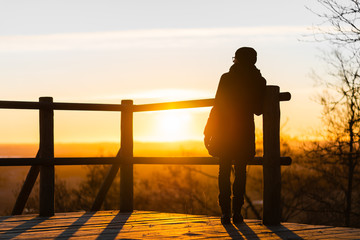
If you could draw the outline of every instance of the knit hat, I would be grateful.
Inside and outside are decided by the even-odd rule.
[[[240,47],[235,53],[235,59],[241,63],[245,63],[254,65],[256,63],[257,59],[257,53],[254,48],[248,47]]]

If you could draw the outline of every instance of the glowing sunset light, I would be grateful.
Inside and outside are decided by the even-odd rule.
[[[270,1],[148,0],[56,1],[34,0],[5,1],[0,4],[0,228],[4,237],[38,238],[33,230],[46,237],[56,238],[84,236],[115,239],[149,238],[160,238],[165,231],[170,236],[205,238],[217,228],[215,238],[252,238],[256,235],[300,239],[304,236],[323,237],[321,231],[305,233],[302,226],[329,226],[342,236],[360,226],[360,191],[356,189],[360,182],[360,96],[360,0],[280,0]],[[133,223],[149,219],[141,230],[133,228]],[[211,223],[202,229],[198,215]],[[65,219],[63,223],[54,222],[59,218]],[[158,218],[153,218],[158,213],[164,213]]]
[[[183,140],[187,138],[187,133],[189,129],[189,125],[191,120],[191,116],[190,113],[183,111],[179,111],[173,110],[171,111],[166,111],[161,113],[158,120],[157,127],[159,131],[158,139],[164,141],[176,141]]]
[[[157,5],[150,1],[109,1],[105,4],[101,1],[90,4],[69,2],[63,3],[51,2],[44,4],[37,1],[20,5],[7,0],[0,10],[0,17],[3,24],[0,36],[0,79],[2,79],[1,100],[36,101],[43,96],[52,96],[55,102],[104,103],[120,104],[122,99],[132,99],[135,105],[153,103],[214,98],[221,74],[229,70],[235,50],[241,46],[252,46],[259,52],[257,65],[269,85],[279,85],[282,91],[290,91],[293,97],[290,103],[282,104],[282,119],[287,122],[288,134],[295,136],[304,134],[304,129],[320,124],[318,117],[321,109],[309,98],[314,95],[313,81],[307,76],[311,70],[322,68],[316,57],[316,44],[300,41],[301,36],[308,33],[307,25],[311,27],[313,14],[304,8],[305,1],[293,2],[286,1],[264,2],[249,1],[245,4],[239,1],[231,1],[226,4],[220,1],[209,2],[185,1],[159,1]],[[199,108],[186,110],[140,113],[134,113],[134,141],[164,141],[201,140],[210,108]],[[120,113],[57,112],[55,114],[55,142],[118,142],[120,134]],[[38,143],[38,112],[31,111],[0,110],[2,121],[0,129],[2,143]]]
[[[170,142],[194,140],[202,140],[203,136],[202,132],[209,112],[208,109],[203,110],[199,109],[185,109],[173,110],[159,111],[140,113],[134,113],[134,140],[142,142]]]

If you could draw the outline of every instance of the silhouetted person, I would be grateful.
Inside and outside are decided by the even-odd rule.
[[[219,186],[219,203],[222,213],[221,221],[225,224],[230,223],[231,213],[231,185],[230,178],[233,160],[235,164],[235,179],[232,187],[233,193],[232,204],[233,222],[238,223],[242,222],[241,208],[244,203],[244,198],[246,178],[246,166],[248,161],[254,158],[255,152],[255,137],[254,114],[260,115],[262,112],[266,81],[256,67],[257,53],[253,48],[243,47],[237,50],[233,59],[234,63],[228,72],[222,75],[219,84],[216,95],[214,104],[204,131],[204,142],[210,154],[220,158],[218,182]]]

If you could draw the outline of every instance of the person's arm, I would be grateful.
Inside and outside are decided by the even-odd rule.
[[[260,76],[258,78],[257,95],[255,101],[256,102],[254,112],[257,115],[261,115],[263,112],[264,101],[266,89],[266,80],[264,77],[263,78],[259,72]]]

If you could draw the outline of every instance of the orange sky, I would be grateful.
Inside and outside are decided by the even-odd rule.
[[[318,43],[301,41],[304,35],[311,33],[308,28],[316,17],[303,7],[311,1],[292,2],[279,0],[261,4],[251,1],[244,7],[239,1],[229,1],[226,5],[214,2],[175,1],[171,4],[160,0],[150,4],[144,1],[140,4],[132,1],[115,1],[107,0],[106,3],[83,4],[66,1],[62,5],[32,1],[31,6],[25,3],[19,6],[9,1],[0,10],[0,78],[3,84],[0,90],[1,100],[37,101],[40,96],[52,96],[56,102],[120,103],[122,99],[133,99],[135,104],[208,98],[214,97],[220,76],[230,68],[234,51],[240,46],[253,46],[258,52],[257,66],[270,85],[279,85],[282,91],[292,92],[292,101],[281,104],[282,114],[282,124],[286,122],[286,134],[293,136],[307,135],[309,130],[319,126],[320,106],[310,99],[318,92],[309,74],[312,69],[320,70],[324,68],[318,57]],[[201,140],[204,127],[210,108],[163,112],[139,113],[134,114],[134,139],[140,141],[158,141]],[[120,134],[120,114],[112,112],[88,112],[56,111],[55,116],[55,142],[118,142]],[[15,143],[38,142],[38,112],[31,110],[0,110],[0,143]],[[256,124],[261,127],[261,117]]]

